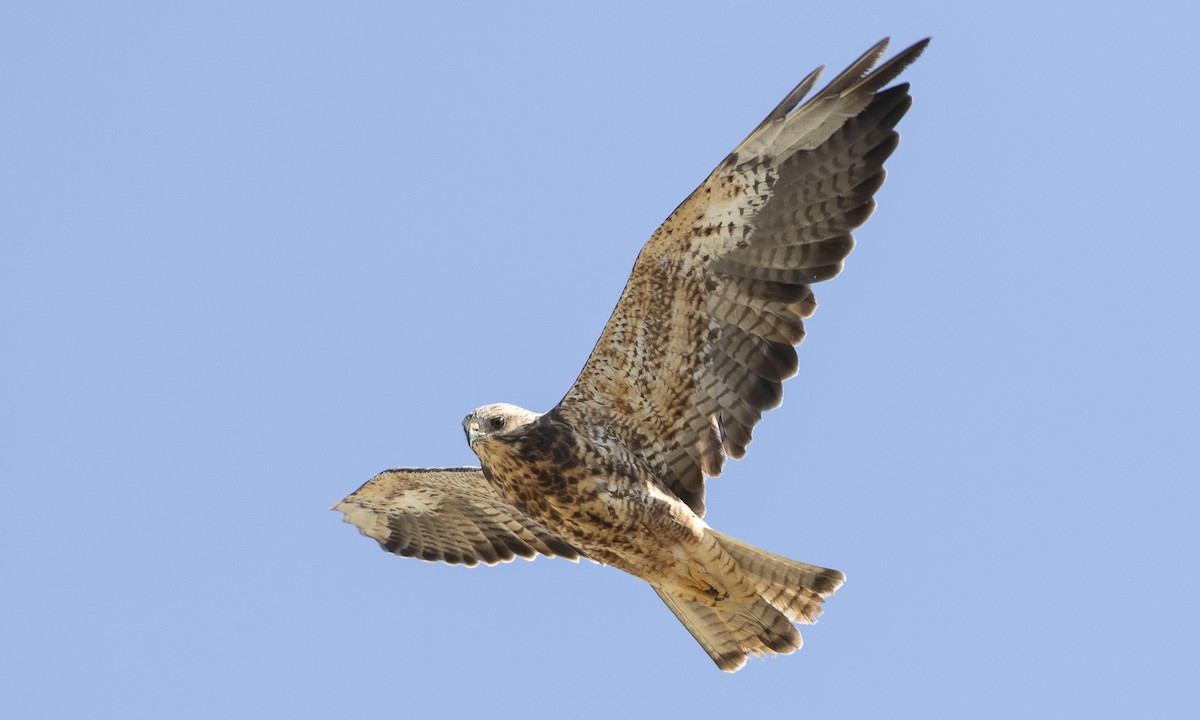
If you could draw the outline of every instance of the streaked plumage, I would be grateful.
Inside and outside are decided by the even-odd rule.
[[[810,285],[836,276],[854,244],[850,232],[867,220],[884,177],[883,163],[899,142],[894,127],[911,104],[907,84],[882,89],[921,53],[928,41],[918,43],[872,71],[887,47],[879,43],[801,106],[821,72],[808,75],[666,220],[642,249],[621,298],[578,379],[555,408],[541,415],[509,405],[484,405],[466,418],[463,426],[483,468],[403,469],[383,472],[334,507],[391,553],[475,566],[539,554],[590,558],[647,580],[722,670],[737,670],[750,654],[790,653],[802,645],[795,623],[812,623],[844,578],[841,573],[776,556],[715,531],[704,524],[704,478],[720,474],[726,457],[742,458],[761,413],[781,403],[783,381],[795,373],[804,320],[817,308]]]

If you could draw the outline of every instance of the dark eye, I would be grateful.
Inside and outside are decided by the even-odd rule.
[[[506,418],[502,416],[495,416],[490,419],[489,423],[492,430],[495,431],[503,430],[506,423]]]

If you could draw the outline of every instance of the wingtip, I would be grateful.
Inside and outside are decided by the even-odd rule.
[[[927,36],[914,43],[904,52],[914,51],[918,56],[930,43],[933,37]]]
[[[897,58],[903,58],[903,63],[901,67],[906,67],[920,57],[931,41],[931,36],[927,36],[914,43],[896,55]]]
[[[931,40],[930,36],[916,42],[893,56],[878,66],[863,74],[846,87],[837,86],[838,91],[850,94],[864,90],[877,92],[893,80],[918,59]],[[872,67],[881,56],[874,56],[879,43],[829,85],[834,88],[835,84],[854,77],[854,72],[866,59],[874,57],[871,63]]]
[[[931,41],[931,36],[926,36],[897,53],[881,67],[872,72],[873,74],[884,68],[900,62],[900,68],[906,67],[918,58]],[[891,37],[885,37],[863,54],[855,64],[869,57],[874,57],[873,65],[879,62],[883,57],[891,40]]]

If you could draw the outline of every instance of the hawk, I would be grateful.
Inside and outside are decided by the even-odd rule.
[[[780,557],[712,529],[703,521],[705,478],[719,476],[726,458],[742,458],[762,413],[781,404],[783,381],[797,372],[796,346],[805,334],[803,321],[817,308],[811,285],[835,277],[854,244],[851,231],[866,222],[885,176],[883,164],[899,143],[895,126],[911,105],[907,83],[884,88],[922,53],[926,38],[875,68],[887,49],[885,38],[804,103],[824,68],[807,75],[674,211],[644,245],[612,315],[577,380],[556,407],[541,414],[503,403],[483,406],[467,415],[462,428],[482,467],[392,469],[379,474],[333,507],[366,535],[397,555],[471,566],[539,555],[588,559],[623,570],[648,582],[721,670],[737,671],[750,655],[792,654],[803,643],[795,623],[812,623],[845,577],[841,572]]]

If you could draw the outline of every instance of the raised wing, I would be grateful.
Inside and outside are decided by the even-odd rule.
[[[379,474],[332,508],[344,513],[346,522],[353,524],[365,535],[374,539],[387,551],[403,556],[473,566],[481,562],[490,565],[510,561],[517,556],[531,559],[539,554],[576,560],[582,556],[577,549],[504,501],[493,491],[477,467],[392,469]]]
[[[704,477],[719,475],[726,456],[741,458],[763,411],[777,406],[782,400],[782,381],[797,372],[796,346],[804,336],[803,320],[817,308],[809,285],[836,276],[854,244],[850,232],[865,222],[875,207],[873,196],[884,180],[883,164],[900,138],[893,128],[911,105],[907,84],[880,90],[920,55],[929,40],[916,43],[873,71],[887,47],[884,39],[805,103],[796,107],[817,82],[821,69],[807,76],[664,222],[641,251],[619,302],[578,379],[553,413],[576,426],[603,426],[651,463],[673,493],[703,515]]]

